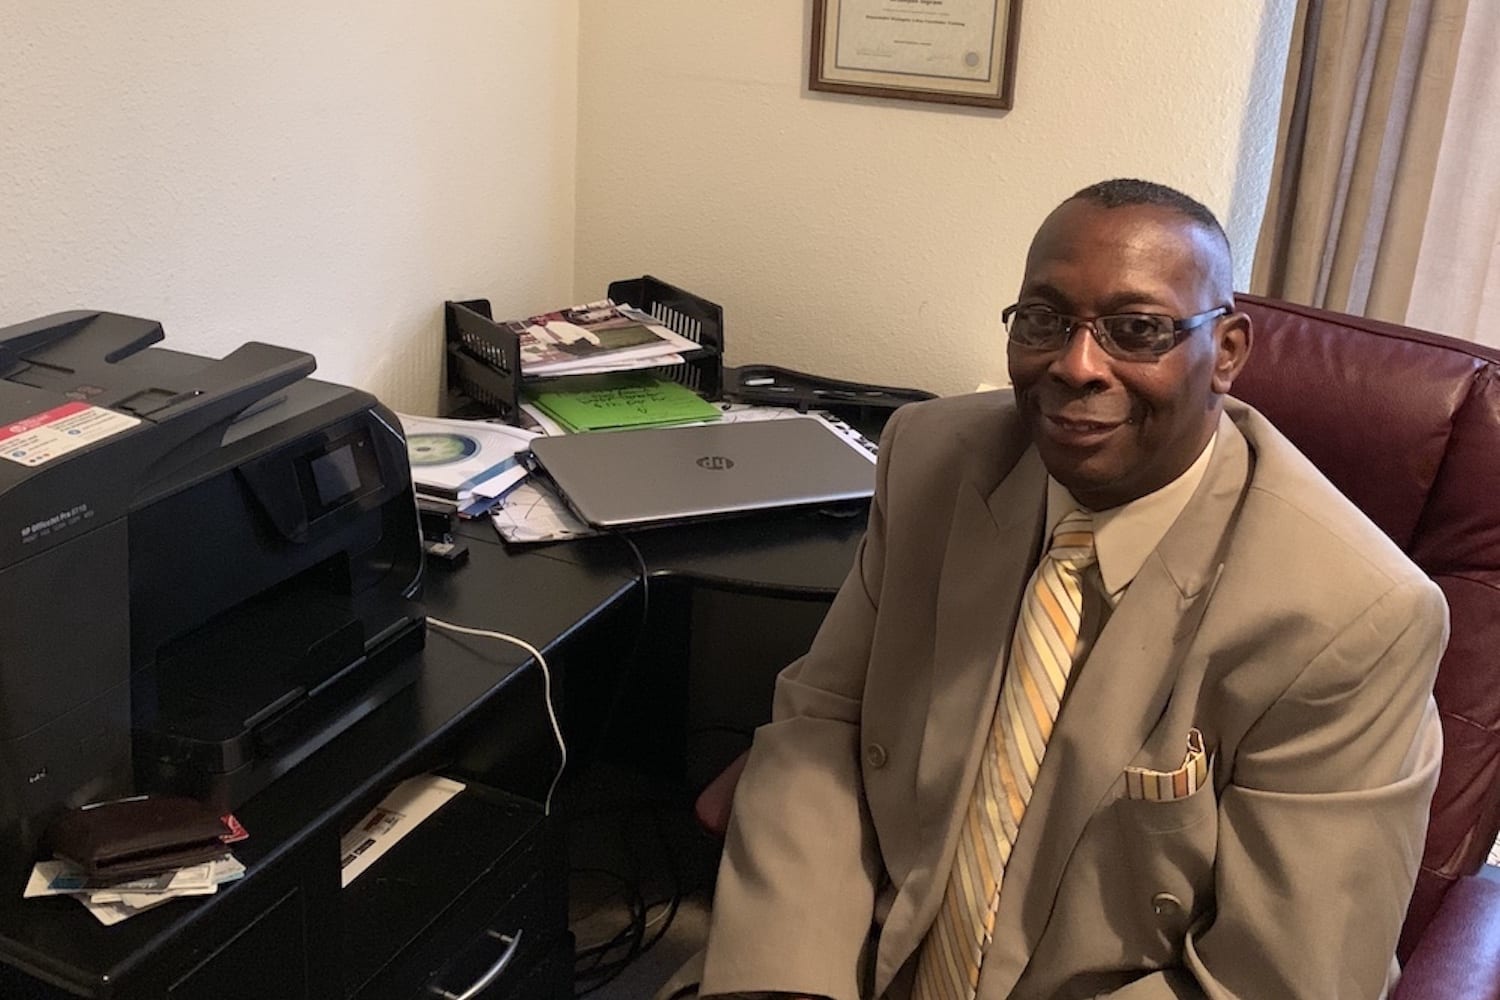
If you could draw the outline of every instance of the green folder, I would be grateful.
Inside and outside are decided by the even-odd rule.
[[[576,376],[547,383],[530,391],[531,398],[537,407],[571,432],[596,431],[645,426],[657,426],[718,419],[721,410],[684,385],[647,375],[627,374],[623,375]]]

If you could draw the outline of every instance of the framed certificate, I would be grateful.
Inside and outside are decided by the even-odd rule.
[[[809,82],[810,90],[1005,109],[1012,106],[1020,0],[814,0]]]

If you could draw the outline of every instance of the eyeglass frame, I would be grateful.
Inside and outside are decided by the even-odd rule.
[[[1154,360],[1165,355],[1182,343],[1192,332],[1207,323],[1232,313],[1232,307],[1225,305],[1180,319],[1161,313],[1133,312],[1114,313],[1092,317],[1080,317],[1054,311],[1043,305],[1023,305],[1019,302],[1002,309],[1001,320],[1009,335],[1010,318],[1025,308],[1048,312],[1063,322],[1064,330],[1057,345],[1046,347],[1018,344],[1022,349],[1039,351],[1063,349],[1068,345],[1079,326],[1086,325],[1096,343],[1110,356],[1119,360],[1133,361]],[[1099,324],[1102,320],[1133,316],[1145,316],[1172,320],[1173,338],[1169,344],[1158,351],[1125,352]]]

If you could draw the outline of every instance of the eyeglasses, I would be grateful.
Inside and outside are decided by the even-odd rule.
[[[1195,329],[1230,312],[1230,307],[1224,306],[1181,319],[1165,315],[1145,313],[1125,313],[1087,318],[1064,315],[1044,306],[1024,306],[1014,303],[1000,314],[1011,344],[1031,350],[1061,350],[1067,345],[1078,325],[1086,325],[1096,341],[1110,356],[1124,360],[1151,360],[1172,350]]]

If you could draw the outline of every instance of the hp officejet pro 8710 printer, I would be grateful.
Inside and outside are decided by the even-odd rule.
[[[138,791],[171,790],[231,809],[412,679],[422,638],[420,538],[405,447],[397,419],[367,393],[306,378],[316,363],[304,352],[250,342],[219,361],[151,346],[164,338],[160,323],[108,313],[73,311],[0,330],[0,839],[28,855],[45,823],[61,808]]]

